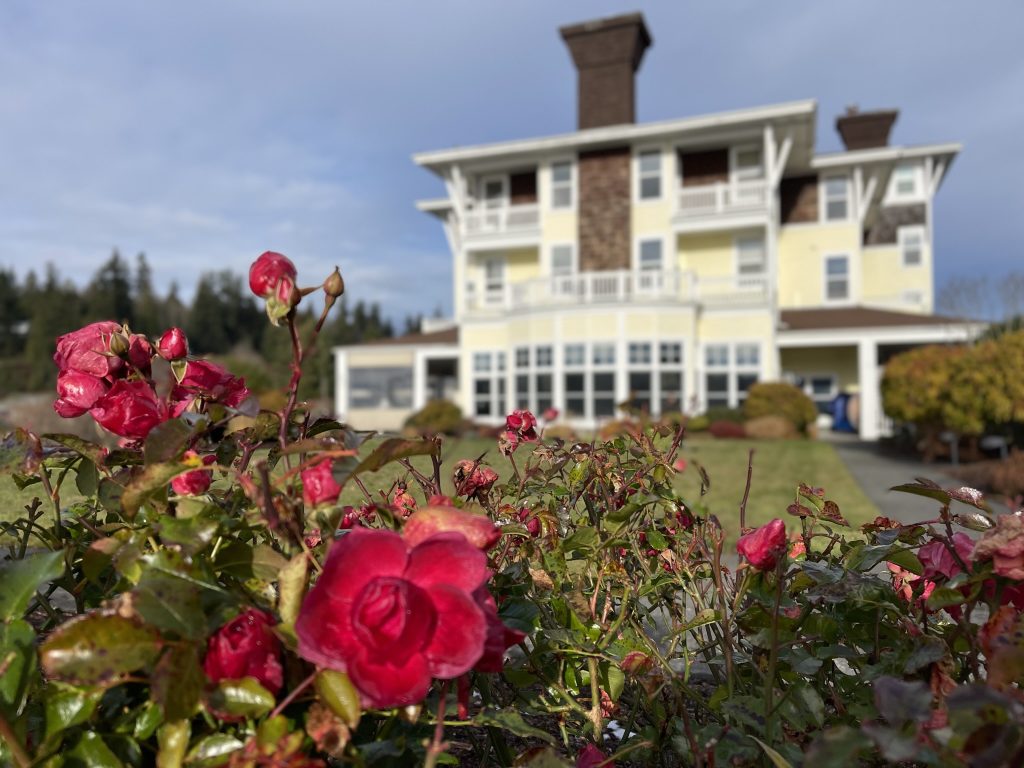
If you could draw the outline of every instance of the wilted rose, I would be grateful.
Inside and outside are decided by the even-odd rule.
[[[417,704],[426,696],[432,678],[453,679],[472,669],[483,656],[489,623],[473,594],[489,579],[486,556],[459,534],[440,534],[411,547],[397,534],[390,531],[356,528],[333,543],[318,581],[305,597],[295,627],[300,655],[312,663],[348,673],[366,706],[389,707]]]
[[[326,458],[302,471],[301,475],[303,487],[303,501],[306,506],[312,507],[335,503],[341,491],[340,485],[335,481],[332,471],[333,462],[330,458]]]
[[[737,550],[756,570],[765,571],[774,569],[780,558],[785,555],[788,546],[784,522],[777,518],[770,522],[743,536],[737,541]]]
[[[209,640],[203,666],[206,675],[210,681],[215,683],[227,679],[234,680],[252,676],[266,689],[276,695],[281,689],[283,682],[283,670],[280,662],[281,642],[271,630],[275,623],[273,615],[257,609],[249,609],[219,629]]]
[[[1020,512],[1013,514],[1005,514],[995,517],[996,526],[985,532],[974,548],[973,555],[976,561],[992,560],[995,572],[1004,577],[1017,580],[1024,580],[1024,515]]]
[[[535,442],[539,439],[536,430],[536,419],[530,410],[516,410],[506,416],[506,431],[512,433],[519,441],[526,442]]]
[[[200,399],[216,402],[233,408],[237,407],[251,395],[245,384],[244,379],[234,376],[217,364],[203,360],[191,360],[186,364],[184,374],[179,384],[172,389],[171,398],[173,402],[172,414],[177,417]]]
[[[56,344],[56,352],[53,359],[61,372],[72,370],[102,378],[110,375],[123,368],[123,362],[109,350],[111,338],[122,331],[122,325],[111,321],[102,321],[90,324],[80,329],[58,337]]]
[[[120,379],[115,381],[111,389],[96,402],[89,412],[100,426],[117,435],[131,439],[141,439],[146,437],[152,428],[166,420],[168,416],[165,404],[158,399],[152,387],[145,381]]]
[[[950,579],[963,571],[959,563],[942,540],[936,539],[919,548],[917,555],[924,568],[922,576],[927,579],[934,580],[938,578]],[[964,533],[955,533],[953,537],[953,545],[961,560],[965,563],[970,562],[974,544],[973,540]]]
[[[453,482],[457,494],[473,498],[479,498],[487,493],[499,477],[494,470],[488,467],[480,465],[477,461],[466,459],[456,463],[453,472]]]
[[[108,391],[108,385],[104,380],[92,375],[73,370],[65,370],[58,375],[57,384],[58,398],[54,403],[54,410],[61,416],[65,418],[73,418],[82,415],[94,406],[97,401]]]
[[[188,345],[187,338],[183,330],[177,327],[173,327],[164,332],[160,338],[157,346],[158,352],[162,358],[169,361],[173,361],[185,358],[188,354]]]

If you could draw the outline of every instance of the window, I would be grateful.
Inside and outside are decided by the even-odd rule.
[[[584,344],[571,344],[564,347],[564,364],[565,368],[564,383],[565,408],[567,416],[571,418],[586,418],[586,390],[585,381],[586,375],[584,371],[586,357]]]
[[[730,403],[729,380],[729,347],[725,345],[710,345],[705,348],[705,390],[707,407],[728,407]]]
[[[516,409],[531,409],[530,384],[530,347],[517,347],[514,356],[515,363],[514,390],[515,405]]]
[[[660,150],[644,151],[638,155],[637,165],[638,171],[638,199],[643,200],[661,199],[661,170],[662,160]]]
[[[551,251],[551,274],[557,276],[572,275],[575,271],[574,247],[569,244],[553,245]]]
[[[646,239],[639,242],[638,253],[638,267],[640,271],[660,271],[663,269],[662,260],[662,239]]]
[[[850,298],[849,258],[844,256],[828,256],[825,260],[825,296],[827,301],[842,301]]]
[[[603,344],[593,344],[593,363],[595,366],[606,365],[614,365],[615,361],[615,348],[614,344],[603,343]]]
[[[505,352],[499,351],[494,353],[488,352],[476,352],[473,357],[473,392],[474,414],[479,417],[501,418],[507,413],[505,368],[506,368]]]
[[[894,169],[890,188],[891,196],[896,199],[905,199],[918,197],[920,193],[920,167],[913,164],[900,164]]]
[[[552,363],[553,359],[552,346],[540,346],[535,349],[535,370],[534,374],[535,396],[535,408],[537,413],[541,414],[546,410],[553,407],[554,401]]]
[[[898,238],[902,259],[903,266],[908,267],[920,266],[923,262],[924,228],[916,227],[900,227],[898,231]]]
[[[705,347],[705,389],[706,407],[737,407],[743,405],[750,388],[760,379],[761,350],[760,345],[755,343],[738,343],[731,346],[727,344],[710,345]]]
[[[629,364],[650,364],[652,359],[651,350],[651,345],[648,343],[630,343],[628,347]]]
[[[564,362],[567,367],[583,366],[585,361],[585,349],[583,344],[571,344],[565,346],[564,355]]]
[[[551,170],[551,209],[568,209],[573,207],[573,171],[571,161],[552,163]]]
[[[823,202],[824,220],[829,221],[843,221],[848,218],[849,208],[849,196],[848,181],[845,176],[827,177],[823,183]]]
[[[553,406],[552,348],[548,346],[539,346],[535,348],[525,347],[517,348],[515,357],[516,369],[514,379],[516,408],[531,410],[538,414]]]
[[[752,146],[735,148],[733,154],[733,179],[738,182],[763,179],[763,171],[760,147]]]
[[[737,267],[737,272],[740,278],[739,286],[757,285],[759,281],[755,278],[763,277],[766,271],[766,253],[765,242],[762,237],[749,237],[736,239]],[[744,277],[753,279],[744,281]]]
[[[787,374],[787,378],[791,380],[793,384],[811,398],[820,414],[832,415],[833,410],[833,402],[838,392],[837,377],[833,374],[816,374],[808,376]]]
[[[411,368],[399,367],[381,367],[377,368],[350,368],[348,381],[349,395],[349,407],[354,408],[412,408],[413,373]]]
[[[735,348],[735,362],[736,374],[735,378],[736,400],[736,405],[740,406],[746,400],[750,387],[758,381],[760,369],[760,347],[755,344],[737,344]]]
[[[569,344],[564,347],[563,356],[565,372],[563,378],[566,414],[571,418],[586,419],[600,419],[614,416],[616,408],[616,374],[615,369],[616,349],[613,343],[595,343],[588,347],[583,344]]]
[[[491,304],[495,304],[502,303],[504,299],[504,260],[499,258],[492,258],[484,261],[484,271],[485,275],[484,284],[484,290],[486,303]]]

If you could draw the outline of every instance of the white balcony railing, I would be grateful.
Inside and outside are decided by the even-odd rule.
[[[536,230],[539,234],[540,218],[539,206],[535,204],[522,204],[520,205],[504,205],[492,207],[482,206],[466,211],[463,227],[464,234],[470,237],[488,235],[527,233]]]
[[[578,305],[623,304],[657,301],[694,302],[710,305],[764,304],[769,300],[768,280],[762,276],[729,277],[699,280],[692,271],[653,271],[607,270],[543,277],[511,284],[467,297],[467,309],[484,313]]]
[[[766,182],[761,180],[722,182],[698,186],[679,188],[677,196],[676,215],[682,218],[693,218],[734,213],[753,213],[766,210],[768,201],[768,188]]]

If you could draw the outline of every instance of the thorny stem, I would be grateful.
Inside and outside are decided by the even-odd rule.
[[[286,404],[281,413],[281,419],[279,429],[279,442],[282,450],[286,447],[288,426],[297,402],[298,387],[302,376],[302,365],[304,353],[298,331],[294,309],[287,318],[292,348],[291,376]]]
[[[59,493],[60,492],[54,489],[50,481],[49,474],[41,459],[39,475],[44,488],[53,505],[55,517],[54,520],[56,536],[59,542],[63,537]]]
[[[774,609],[772,614],[770,631],[771,635],[768,666],[765,678],[765,709],[766,713],[765,733],[767,743],[773,744],[774,735],[775,717],[773,703],[774,695],[775,675],[778,657],[778,626],[780,609],[782,597],[785,560],[781,560],[775,569],[776,588]]]
[[[438,709],[435,727],[432,738],[429,744],[423,768],[434,768],[440,755],[446,750],[448,745],[443,741],[444,731],[444,724],[446,709],[446,700],[448,685],[448,680],[443,680],[440,687]]]

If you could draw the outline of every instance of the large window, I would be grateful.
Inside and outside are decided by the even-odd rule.
[[[900,227],[898,231],[898,239],[903,266],[908,267],[920,266],[923,262],[924,228],[919,226]]]
[[[504,302],[505,274],[505,263],[503,258],[489,258],[484,263],[484,292],[486,304],[499,304]]]
[[[760,369],[760,346],[756,344],[745,343],[735,345],[735,401],[737,406],[741,406],[746,399],[750,388],[758,381]]]
[[[847,177],[843,176],[825,177],[823,184],[823,213],[825,221],[846,221],[849,216],[849,186]]]
[[[825,263],[825,295],[827,301],[842,301],[850,298],[850,281],[849,258],[845,255],[826,256]]]
[[[569,209],[573,207],[573,170],[571,161],[552,163],[551,170],[551,209]]]
[[[647,342],[630,342],[627,348],[629,403],[632,408],[655,416],[683,411],[683,358],[681,342],[662,342],[658,344]]]
[[[530,410],[538,414],[553,406],[553,351],[551,345],[532,347],[520,347],[515,350],[515,402],[517,408]]]
[[[348,377],[349,399],[349,408],[412,408],[413,373],[411,368],[403,367],[375,367],[373,368],[350,368]]]
[[[614,343],[597,343],[586,345],[577,343],[566,345],[563,349],[563,378],[566,414],[571,418],[584,419],[604,419],[614,417],[616,409],[616,348]]]
[[[583,418],[587,416],[586,371],[586,352],[584,344],[569,344],[564,347],[563,363],[565,368],[564,379],[565,406],[566,414],[571,418]]]
[[[705,395],[707,407],[728,407],[730,403],[730,372],[730,349],[727,344],[705,346]]]
[[[505,352],[478,352],[473,354],[473,380],[474,414],[479,417],[487,417],[496,418],[504,416],[507,412],[505,371],[506,367]]]
[[[551,273],[556,276],[561,276],[572,275],[576,270],[575,258],[573,245],[568,244],[553,245],[550,252],[551,256]]]
[[[637,161],[638,175],[638,199],[643,200],[660,199],[662,195],[661,191],[662,187],[662,159],[660,150],[653,150],[639,153]]]
[[[733,345],[727,344],[715,344],[704,346],[705,367],[704,378],[706,407],[738,407],[744,402],[750,389],[760,378],[761,360],[761,352],[760,345],[755,343],[738,343]]]

